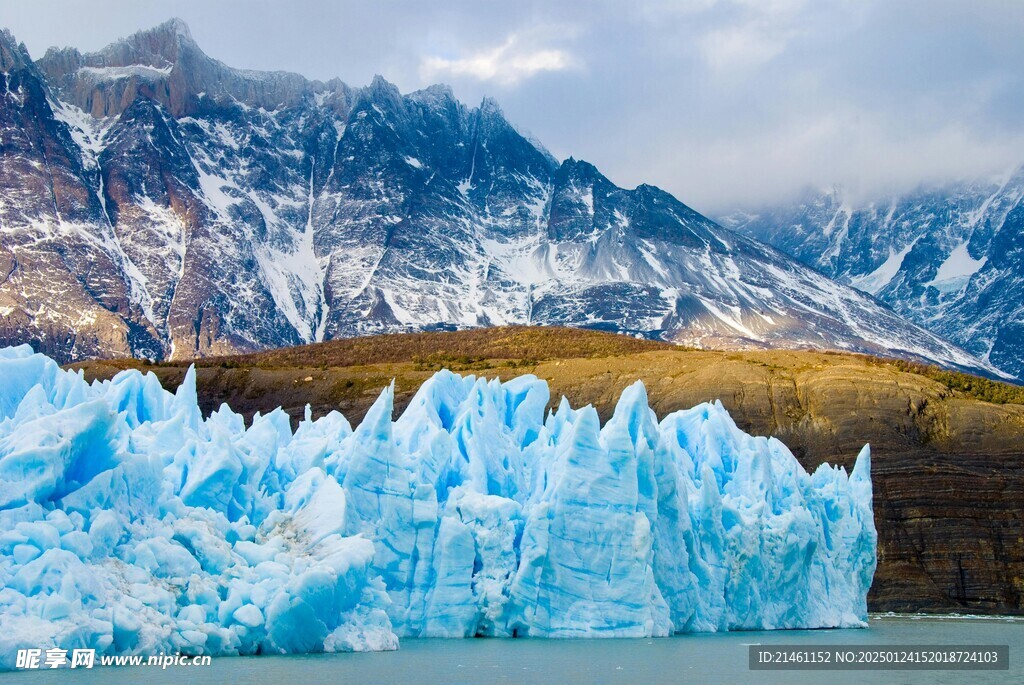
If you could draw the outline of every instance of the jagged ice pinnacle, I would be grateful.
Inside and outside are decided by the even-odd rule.
[[[549,387],[532,375],[501,382],[440,372],[425,382],[400,418],[392,420],[394,389],[387,388],[354,431],[340,413],[302,421],[294,432],[283,410],[255,416],[249,427],[225,405],[204,420],[197,405],[194,369],[175,394],[163,390],[155,376],[127,370],[109,381],[91,383],[26,346],[0,350],[0,664],[10,669],[19,647],[93,647],[106,654],[205,653],[213,655],[395,649],[400,636],[642,637],[693,631],[864,626],[867,594],[876,564],[869,449],[865,446],[852,473],[825,465],[808,475],[781,442],[741,432],[719,402],[655,419],[641,382],[625,389],[612,417],[602,428],[594,408],[572,409],[565,400],[548,415]]]

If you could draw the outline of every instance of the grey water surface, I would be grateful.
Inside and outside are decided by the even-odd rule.
[[[675,683],[843,683],[1024,683],[1024,619],[953,617],[878,616],[871,619],[868,630],[773,631],[683,635],[658,639],[563,640],[519,639],[406,639],[397,652],[213,658],[211,666],[148,667],[97,667],[89,670],[25,671],[0,675],[3,685],[118,685],[122,683],[190,683],[216,685],[242,683],[395,685],[405,683],[545,683],[567,685],[579,683],[646,684]],[[1009,671],[813,671],[809,670],[749,671],[748,648],[751,644],[774,645],[1009,645]]]

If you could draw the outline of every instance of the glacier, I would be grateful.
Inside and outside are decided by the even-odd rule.
[[[868,445],[851,472],[824,464],[809,475],[782,442],[741,432],[718,401],[656,419],[640,381],[626,389],[603,427],[594,407],[572,408],[565,399],[551,412],[548,384],[529,374],[505,382],[441,371],[424,382],[401,417],[393,419],[394,386],[385,389],[355,429],[336,411],[313,421],[309,409],[295,431],[281,408],[247,422],[225,405],[205,419],[198,408],[194,368],[175,392],[164,391],[155,375],[132,370],[92,383],[27,346],[0,349],[0,668],[13,668],[18,648],[95,648],[102,654],[182,653],[219,655],[396,649],[400,637],[652,637],[680,632],[865,626],[867,596],[877,561]]]

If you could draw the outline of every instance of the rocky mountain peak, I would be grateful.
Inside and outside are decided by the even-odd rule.
[[[585,161],[569,157],[558,165],[553,175],[553,181],[556,187],[563,188],[563,193],[567,193],[572,196],[579,196],[576,201],[584,201],[587,195],[604,194],[615,188],[614,184],[607,178],[593,165]]]
[[[188,41],[193,41],[191,32],[186,22],[179,18],[173,17],[152,30],[157,31],[162,31],[175,34],[181,38]]]
[[[410,93],[408,97],[412,100],[434,110],[443,110],[458,106],[459,104],[450,86],[443,84],[435,84],[426,88]]]
[[[9,72],[16,69],[22,68],[32,62],[24,45],[25,44],[19,44],[11,32],[7,28],[0,31],[0,72]]]
[[[496,117],[504,118],[504,113],[498,102],[492,97],[487,96],[482,99],[479,109],[482,115]]]
[[[181,19],[172,19],[157,26],[121,39],[94,53],[81,54],[77,51],[50,50],[37,63],[63,101],[69,102],[98,118],[118,115],[140,95],[154,99],[176,117],[191,115],[203,108],[242,105],[271,111],[282,106],[293,106],[326,85],[309,81],[300,75],[286,72],[258,72],[231,68],[206,54],[194,40],[187,25]],[[341,101],[331,103],[341,111],[348,96],[344,85],[339,82],[330,91],[342,94]]]
[[[376,95],[379,94],[389,94],[398,91],[397,87],[380,74],[375,74],[366,90],[370,94]]]
[[[156,67],[177,64],[190,50],[206,56],[195,42],[186,23],[179,18],[173,18],[151,29],[141,31],[115,42],[100,52],[111,61],[110,66],[125,66],[129,63],[134,64],[145,64]]]
[[[476,110],[478,121],[478,129],[485,135],[492,138],[499,137],[511,134],[519,138],[519,133],[507,119],[502,109],[494,99],[489,97],[484,97]]]
[[[360,89],[357,98],[357,102],[363,102],[394,110],[402,109],[403,99],[398,87],[379,74],[374,76],[370,84],[364,88]]]
[[[575,159],[572,155],[560,164],[556,173],[557,177],[584,183],[591,186],[597,179],[606,180],[596,167],[585,161]]]

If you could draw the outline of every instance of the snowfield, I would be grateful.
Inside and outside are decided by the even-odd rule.
[[[174,394],[163,390],[155,376],[129,371],[95,384],[24,346],[0,350],[0,665],[13,669],[18,648],[95,648],[102,654],[198,653],[216,655],[395,649],[405,636],[643,637],[694,631],[863,626],[876,557],[869,449],[864,447],[851,474],[824,464],[809,475],[781,442],[741,432],[718,402],[656,419],[640,382],[627,389],[604,427],[592,406],[573,410],[565,400],[550,413],[548,385],[531,375],[503,382],[440,372],[424,383],[404,413],[393,421],[393,389],[385,389],[357,428],[336,412],[313,421],[308,415],[295,432],[282,409],[254,418],[249,426],[226,406],[204,419],[197,405],[194,370]]]

